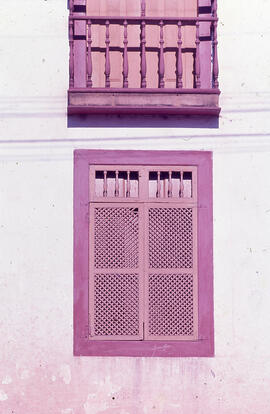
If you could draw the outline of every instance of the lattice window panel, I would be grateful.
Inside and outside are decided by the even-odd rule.
[[[122,206],[118,203],[93,203],[90,207],[90,240],[89,247],[90,251],[89,272],[89,300],[90,336],[94,339],[104,339],[108,340],[121,339],[142,339],[142,269],[140,265],[140,258],[142,250],[142,226],[140,222],[141,211],[138,205],[131,204]]]
[[[120,269],[127,268],[138,268],[138,248],[139,250],[138,233],[139,226],[138,217],[138,208],[129,208],[99,207],[95,209],[95,231],[95,267],[109,269],[116,268]]]
[[[150,268],[156,269],[163,268],[193,268],[193,208],[149,208],[149,260]]]
[[[193,278],[193,274],[149,274],[149,295],[148,299],[149,303],[149,335],[152,336],[192,336],[194,335],[194,323]]]
[[[94,278],[94,299],[95,303],[94,312],[94,336],[139,336],[139,274],[117,274],[107,273],[105,274],[96,274]]]

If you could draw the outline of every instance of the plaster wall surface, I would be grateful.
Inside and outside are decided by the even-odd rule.
[[[11,0],[0,4],[1,25],[0,42],[1,69],[0,126],[0,315],[0,414],[217,414],[270,414],[270,278],[269,274],[270,252],[270,55],[268,51],[270,42],[269,1],[262,0],[249,8],[244,0],[219,2],[219,48],[221,103],[222,111],[217,129],[214,120],[201,118],[147,118],[141,123],[134,117],[113,118],[109,117],[96,118],[76,117],[68,128],[66,112],[66,94],[68,79],[67,9],[65,0]],[[74,358],[72,352],[72,271],[73,263],[72,254],[73,152],[75,148],[111,149],[212,150],[214,163],[214,273],[215,295],[215,358]]]

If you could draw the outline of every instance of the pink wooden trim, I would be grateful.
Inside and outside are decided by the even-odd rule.
[[[110,88],[110,55],[109,51],[110,39],[110,31],[109,33],[110,21],[108,20],[106,20],[106,35],[105,42],[106,46],[105,59],[105,86],[106,88]]]
[[[191,106],[179,108],[173,108],[161,106],[151,107],[125,106],[113,107],[105,106],[107,107],[83,106],[74,106],[68,105],[68,115],[83,114],[123,114],[154,115],[160,114],[163,115],[201,115],[218,116],[220,112],[221,108],[217,107],[199,107]]]
[[[200,55],[201,77],[201,88],[209,88],[213,86],[212,77],[212,62],[211,55],[212,51],[211,28],[211,24],[208,22],[201,22],[200,27],[200,35],[201,39],[200,48]],[[211,0],[198,0],[198,7],[199,17],[211,17]],[[208,7],[209,13],[205,14],[203,7]],[[202,15],[200,13],[202,9]]]
[[[196,49],[195,68],[195,80],[196,88],[200,88],[201,84],[200,75],[201,75],[200,66],[200,44],[199,31],[200,27],[199,22],[196,22],[196,39],[195,43],[196,45]]]
[[[219,86],[218,77],[219,73],[219,69],[217,51],[217,47],[218,43],[217,38],[217,21],[214,21],[213,24],[213,86],[214,88],[218,88]],[[216,19],[217,17],[217,0],[213,0],[213,15]]]
[[[128,74],[129,70],[128,61],[128,53],[127,49],[128,41],[128,32],[127,30],[128,24],[126,20],[124,22],[124,38],[123,42],[124,44],[123,63],[123,88],[128,88]]]
[[[156,88],[144,88],[146,89],[138,88],[130,88],[126,89],[122,88],[109,88],[111,89],[103,88],[95,88],[95,87],[90,90],[83,88],[69,88],[69,92],[91,93],[95,93],[99,92],[104,93],[141,93],[170,94],[215,94],[219,95],[221,90],[212,88],[206,89],[197,89],[181,88],[181,91],[177,88],[168,88],[164,89]]]
[[[72,15],[74,10],[74,0],[69,0],[69,7],[70,15]]]
[[[164,88],[165,86],[164,78],[165,70],[164,51],[164,31],[163,26],[164,28],[164,23],[162,19],[159,24],[160,28],[160,46],[159,65],[159,86],[160,88]]]
[[[180,151],[114,151],[92,150],[75,150],[74,155],[74,355],[117,356],[141,356],[178,357],[205,356],[209,357],[214,355],[214,326],[213,303],[213,225],[212,202],[212,152]],[[89,165],[119,164],[128,166],[138,164],[147,165],[189,165],[197,167],[198,171],[198,280],[199,311],[198,318],[199,329],[197,341],[92,341],[88,339],[88,239]]]
[[[217,17],[183,17],[179,16],[175,17],[167,17],[157,16],[153,17],[129,16],[95,16],[77,15],[68,17],[72,20],[86,20],[90,19],[94,23],[105,24],[108,19],[110,20],[111,24],[122,23],[126,20],[135,24],[140,23],[144,21],[147,23],[154,23],[158,24],[162,20],[166,23],[178,24],[177,23],[180,19],[183,24],[188,24],[195,25],[197,21],[202,22],[210,22],[219,20]]]
[[[84,5],[85,7],[86,3],[86,0],[73,0],[74,5]]]
[[[69,24],[69,44],[70,48],[69,63],[69,84],[70,88],[73,88],[74,86],[74,35],[73,30],[74,32],[74,26],[72,21],[70,19]]]
[[[87,21],[88,33],[88,40],[87,59],[87,88],[92,88],[92,73],[93,69],[92,64],[92,57],[91,46],[92,42],[91,31],[91,20],[89,20]]]
[[[183,84],[182,79],[183,73],[182,54],[182,42],[181,25],[181,21],[178,21],[178,40],[177,42],[178,46],[177,65],[177,88],[183,88]]]
[[[141,24],[141,88],[146,88],[147,85],[146,80],[146,73],[147,69],[146,62],[146,25],[144,19]]]

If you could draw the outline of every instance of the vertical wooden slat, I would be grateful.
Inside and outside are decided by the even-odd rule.
[[[107,192],[108,188],[107,185],[107,171],[104,171],[104,175],[103,190],[103,196],[106,197],[107,197]]]
[[[146,88],[146,69],[147,71],[146,64],[146,33],[145,28],[146,24],[145,21],[142,21],[141,26],[141,86],[142,88]]]
[[[169,171],[169,175],[168,190],[168,197],[172,197],[172,171]]]
[[[181,171],[180,174],[180,193],[179,191],[180,198],[183,198],[184,194],[184,188],[183,175],[183,171]]]
[[[116,170],[115,186],[115,196],[118,197],[119,195],[119,172],[120,171]]]
[[[161,20],[159,24],[160,26],[160,46],[159,65],[159,86],[160,88],[164,88],[165,84],[164,79],[165,70],[164,53],[164,33],[163,29],[164,25],[164,22]]]
[[[178,39],[177,43],[178,45],[177,64],[177,88],[181,88],[183,87],[182,76],[183,78],[183,73],[182,54],[182,44],[181,21],[178,21]]]
[[[126,196],[129,197],[130,197],[130,171],[127,171],[127,191]]]
[[[127,28],[128,24],[126,19],[124,22],[124,38],[123,42],[124,44],[123,63],[123,86],[124,88],[128,88],[128,69],[129,71],[128,64],[128,54],[127,50],[128,40],[128,33]]]
[[[214,88],[218,88],[219,86],[218,77],[219,73],[219,69],[217,51],[217,47],[218,43],[217,38],[217,21],[214,21],[213,24],[213,86]],[[217,18],[217,0],[214,0],[213,3],[213,17]]]
[[[105,59],[105,87],[108,88],[110,87],[110,52],[109,54],[110,36],[109,27],[110,23],[109,20],[106,20],[106,35],[105,42],[106,46]]]
[[[157,198],[160,198],[161,194],[161,188],[160,175],[160,171],[158,171],[157,174]]]
[[[200,45],[199,30],[199,26],[200,24],[198,20],[196,23],[196,42],[195,40],[196,45],[196,49],[195,68],[195,82],[196,88],[200,88],[201,84],[200,77]]]
[[[73,88],[74,86],[74,22],[71,18],[69,21],[69,43],[70,47],[69,66],[69,84],[70,88]]]
[[[87,58],[87,88],[92,88],[92,74],[93,70],[92,63],[92,55],[91,46],[92,42],[91,31],[91,20],[89,20],[87,21],[88,31],[88,39]]]

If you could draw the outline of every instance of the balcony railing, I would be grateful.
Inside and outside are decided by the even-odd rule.
[[[217,43],[217,14],[216,0],[212,4],[211,15],[195,17],[147,17],[142,6],[142,16],[88,16],[70,12],[69,22],[69,37],[70,51],[69,74],[69,93],[116,93],[190,94],[206,94],[210,95],[219,93]],[[187,27],[193,27],[194,35],[192,52],[193,60],[191,68],[192,85],[187,86],[183,80],[183,58],[187,48],[183,44],[183,31]],[[149,86],[148,81],[147,54],[149,50],[154,51],[157,57],[156,61],[157,87]],[[130,67],[133,63],[131,57],[134,50],[141,58],[137,69],[140,82],[137,87],[131,86],[129,77]],[[165,57],[167,50],[173,51],[175,56],[174,67],[174,79],[170,79],[170,86],[166,86],[165,75],[167,70]],[[121,65],[121,87],[113,87],[111,77],[112,70],[114,64]],[[104,56],[104,61],[100,60],[99,64],[105,64],[103,68],[98,68],[99,72],[104,73],[102,82],[96,82],[95,70],[98,66],[93,64],[97,51]],[[156,47],[148,47],[147,30],[150,26],[158,29],[158,38]],[[209,34],[207,38],[209,52],[207,58],[200,50],[202,40],[201,31],[206,28]],[[165,31],[168,26],[174,27],[175,39],[168,49],[165,44]],[[129,47],[129,31],[130,27],[137,27],[139,43],[135,46]],[[111,33],[117,27],[119,31],[119,43],[116,48]],[[99,42],[93,46],[93,28],[99,28]],[[74,49],[76,41],[81,42],[80,57],[80,62],[77,62],[78,58]],[[118,61],[112,60],[111,56],[116,50],[120,52]],[[201,61],[206,58],[210,61],[206,65]],[[168,63],[172,66],[172,60]],[[202,74],[202,62],[204,71]],[[200,106],[204,105],[203,101]]]

